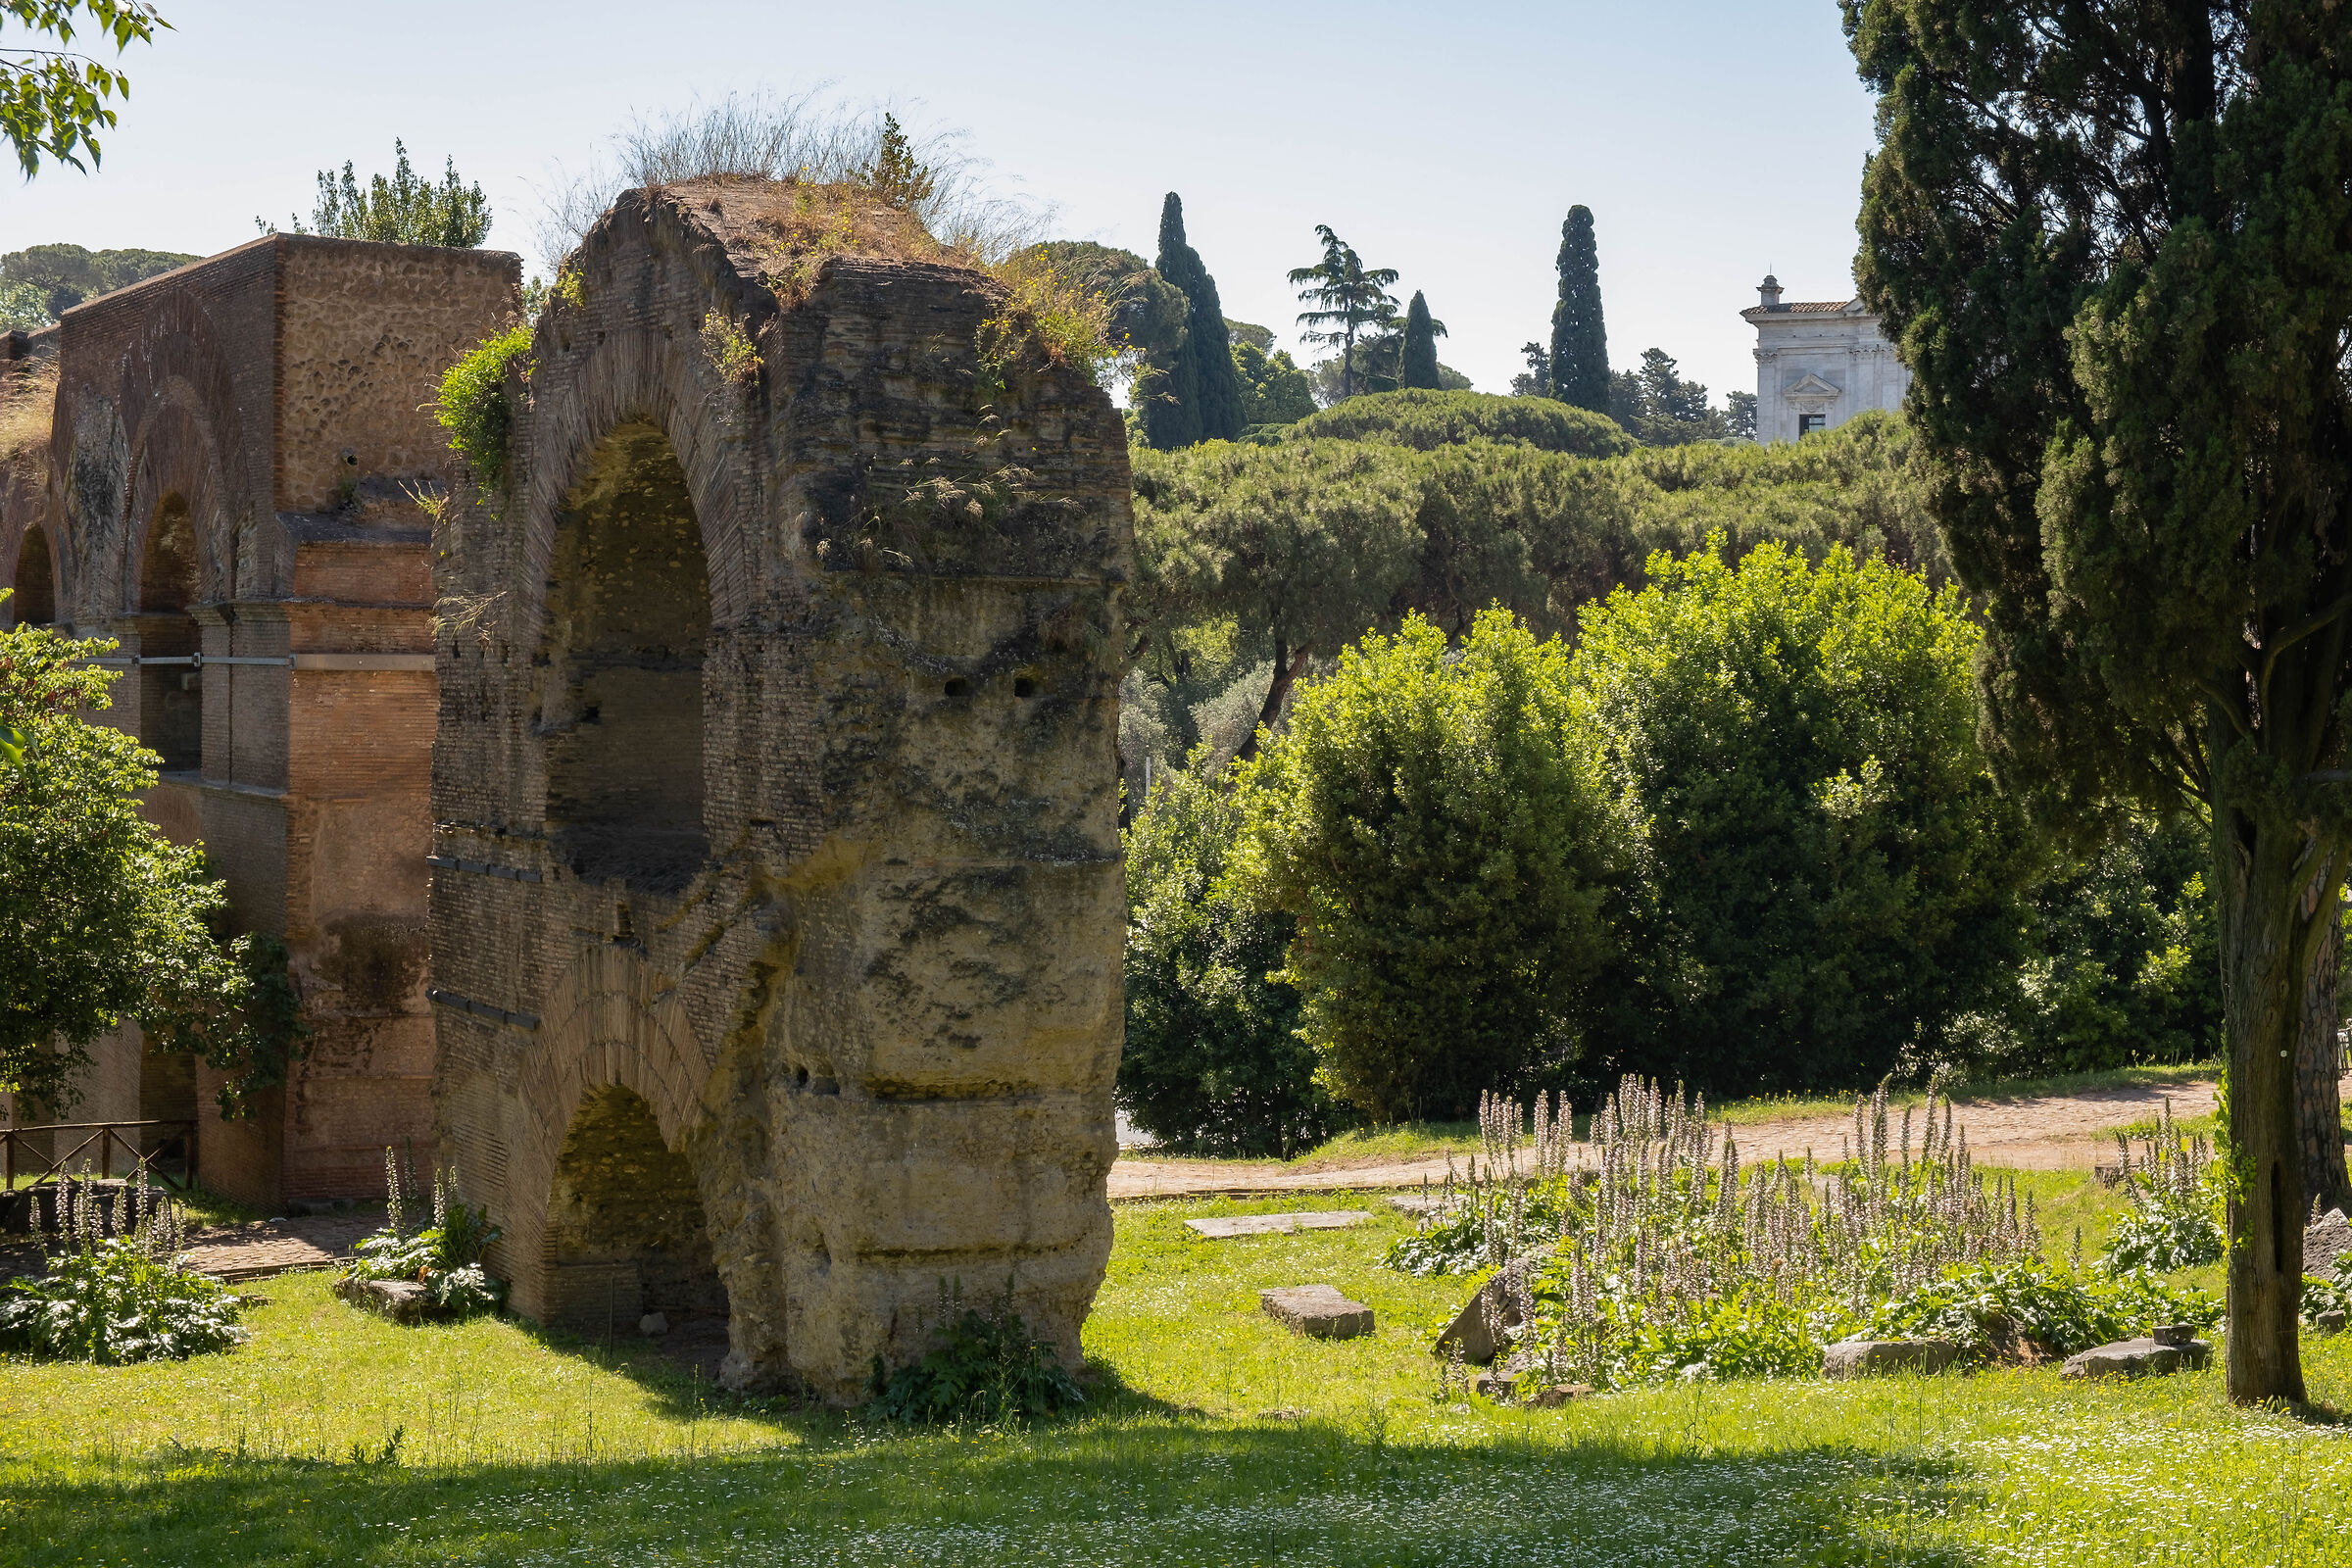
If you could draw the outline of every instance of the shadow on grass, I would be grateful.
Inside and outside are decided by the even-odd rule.
[[[1376,1412],[1369,1421],[1229,1427],[1125,1407],[1054,1427],[885,1438],[837,1415],[799,1447],[718,1457],[431,1468],[270,1460],[185,1449],[111,1466],[12,1466],[0,1471],[0,1560],[38,1565],[122,1559],[183,1563],[873,1562],[1375,1565],[1751,1562],[1961,1568],[1980,1560],[1936,1540],[1938,1523],[1982,1503],[1966,1475],[1934,1462],[1831,1446],[1727,1453],[1615,1435],[1563,1443],[1465,1417],[1461,1431],[1390,1442]]]

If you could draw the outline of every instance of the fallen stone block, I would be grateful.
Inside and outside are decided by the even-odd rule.
[[[2152,1336],[2097,1346],[2067,1358],[2060,1375],[2065,1378],[2136,1377],[2166,1375],[2182,1369],[2204,1368],[2210,1357],[2210,1344],[2192,1339],[2184,1344],[2167,1344]]]
[[[424,1287],[415,1281],[397,1280],[364,1280],[343,1276],[333,1286],[334,1295],[350,1304],[380,1313],[396,1323],[411,1324],[422,1321],[430,1313],[432,1302]]]
[[[2304,1229],[2303,1269],[2306,1274],[2332,1281],[2336,1278],[2339,1259],[2352,1250],[2352,1222],[2341,1209],[2331,1209]]]
[[[1273,1234],[1288,1234],[1295,1231],[1349,1228],[1370,1218],[1366,1211],[1311,1211],[1287,1213],[1205,1217],[1186,1220],[1187,1227],[1207,1240]]]
[[[1313,1338],[1346,1339],[1373,1334],[1375,1327],[1374,1309],[1348,1298],[1328,1284],[1266,1289],[1259,1292],[1262,1310],[1293,1329]]]
[[[1579,1398],[1590,1397],[1596,1392],[1592,1385],[1579,1383],[1547,1386],[1540,1390],[1529,1402],[1536,1408],[1555,1408]]]
[[[1480,1374],[1473,1382],[1473,1388],[1477,1394],[1498,1403],[1509,1402],[1515,1397],[1516,1380],[1508,1374],[1497,1372]]]
[[[1831,1345],[1824,1351],[1824,1376],[1835,1380],[1903,1372],[1931,1374],[1945,1370],[1960,1359],[1964,1348],[1954,1342],[1933,1339],[1912,1340],[1851,1341]]]
[[[2347,1320],[2347,1313],[2341,1309],[2327,1309],[2318,1314],[2315,1320],[2315,1327],[2319,1332],[2327,1334],[2339,1334],[2345,1331]]]
[[[664,1336],[669,1332],[670,1326],[665,1314],[659,1311],[642,1314],[638,1324],[638,1329],[641,1335],[650,1338]]]
[[[1502,1348],[1502,1335],[1521,1326],[1523,1313],[1523,1284],[1526,1272],[1538,1259],[1534,1255],[1504,1267],[1482,1286],[1436,1341],[1433,1351],[1442,1356],[1448,1355],[1457,1340],[1461,1344],[1465,1363],[1482,1366],[1491,1363]]]

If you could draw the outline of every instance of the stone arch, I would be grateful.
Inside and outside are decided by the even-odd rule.
[[[631,1333],[644,1313],[661,1313],[674,1328],[689,1321],[726,1318],[729,1299],[712,1259],[710,1230],[692,1165],[662,1134],[649,1102],[628,1087],[611,1083],[586,1091],[563,1140],[549,1191],[545,1250],[549,1278],[541,1321],[579,1332]]]
[[[710,598],[701,531],[685,477],[666,435],[649,421],[617,425],[598,446],[557,516],[538,663],[543,672],[538,732],[546,739],[547,825],[561,853],[583,877],[664,893],[682,890],[707,859],[704,755],[706,652],[710,632]]]
[[[136,731],[140,742],[159,755],[164,772],[199,771],[202,763],[203,723],[201,633],[191,612],[200,599],[200,549],[194,515],[185,496],[175,489],[164,495],[139,532],[142,544],[133,608],[136,613],[137,687]]]
[[[43,524],[28,524],[18,541],[17,556],[10,578],[15,591],[7,602],[10,625],[21,626],[48,625],[59,620],[58,556]]]
[[[267,476],[232,473],[222,463],[250,462],[228,361],[209,312],[192,290],[159,290],[145,315],[138,340],[122,364],[117,407],[129,412],[132,425],[126,445],[131,458],[122,567],[125,608],[135,606],[144,533],[163,495],[177,489],[190,504],[199,543],[200,592],[205,603],[265,591],[263,585],[238,586],[234,516],[254,508],[236,505],[231,491],[242,489],[267,496]]]
[[[573,1128],[592,1100],[611,1089],[626,1090],[644,1105],[660,1144],[682,1158],[705,1119],[704,1095],[714,1059],[701,1045],[674,988],[630,949],[602,944],[583,954],[555,986],[551,1008],[517,1068],[513,1088],[522,1123],[511,1132],[504,1184],[502,1267],[514,1282],[516,1310],[541,1320],[564,1307],[552,1277],[550,1206]]]

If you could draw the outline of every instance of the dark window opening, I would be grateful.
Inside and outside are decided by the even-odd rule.
[[[200,628],[188,612],[200,598],[197,546],[190,509],[182,497],[172,493],[160,504],[147,531],[139,578],[138,731],[141,742],[160,755],[162,771],[197,771],[202,764],[202,670],[190,662],[201,646]]]
[[[1800,439],[1804,436],[1825,429],[1827,418],[1826,414],[1800,414],[1798,417],[1798,435]]]
[[[1038,686],[1036,681],[1029,677],[1024,676],[1015,678],[1014,687],[1014,696],[1018,699],[1031,699],[1037,694]]]
[[[547,1235],[550,1275],[548,1324],[594,1336],[633,1337],[644,1314],[660,1312],[669,1321],[663,1348],[674,1355],[710,1346],[723,1356],[729,1302],[714,1263],[698,1184],[685,1157],[665,1145],[651,1105],[625,1086],[610,1085],[588,1092],[565,1134],[549,1199]]]
[[[56,619],[56,591],[54,564],[45,531],[37,527],[28,527],[20,545],[13,594],[6,607],[13,612],[13,624],[20,626],[49,625]]]
[[[952,699],[959,699],[969,696],[971,688],[970,683],[967,679],[958,677],[949,679],[944,683],[943,692],[946,697]]]
[[[709,590],[700,527],[683,475],[666,436],[647,422],[616,429],[593,454],[586,472],[558,513],[547,621],[549,683],[541,704],[548,748],[547,823],[572,866],[583,877],[622,880],[651,891],[676,892],[689,883],[705,861],[703,668],[710,628]]]

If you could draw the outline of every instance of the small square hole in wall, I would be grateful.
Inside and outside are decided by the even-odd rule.
[[[1019,699],[1030,699],[1037,695],[1039,688],[1037,681],[1027,676],[1021,676],[1014,679],[1014,696]]]
[[[943,688],[944,695],[951,699],[958,699],[968,697],[971,691],[971,681],[961,677],[947,679]]]

